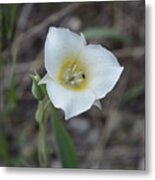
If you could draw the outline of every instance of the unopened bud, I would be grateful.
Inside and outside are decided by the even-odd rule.
[[[33,96],[38,100],[42,100],[43,99],[45,95],[43,90],[41,86],[43,85],[38,85],[38,83],[40,80],[40,76],[36,73],[33,75],[31,75],[33,81],[32,84],[32,90],[31,88]]]

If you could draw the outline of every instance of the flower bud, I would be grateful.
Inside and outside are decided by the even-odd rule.
[[[38,85],[38,83],[40,80],[40,76],[36,73],[33,75],[31,75],[33,81],[32,84],[32,88],[31,88],[33,96],[38,100],[42,100],[44,98],[45,94],[42,87],[44,85]]]

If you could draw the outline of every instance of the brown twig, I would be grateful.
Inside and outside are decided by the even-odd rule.
[[[82,3],[72,3],[70,4],[64,8],[63,8],[58,12],[54,14],[51,15],[42,21],[42,22],[30,29],[26,32],[21,33],[13,42],[12,49],[12,51],[15,58],[19,50],[22,43],[24,42],[26,44],[31,42],[32,43],[37,37],[41,35],[41,33],[47,29],[48,27],[49,26],[63,18],[65,16],[73,11],[78,8],[81,4]]]
[[[19,30],[17,29],[24,30],[27,28],[28,21],[34,6],[34,4],[32,3],[28,4],[30,3],[23,5],[22,11],[21,11],[19,19],[17,25],[17,26],[16,30],[17,28],[16,32],[17,31]]]

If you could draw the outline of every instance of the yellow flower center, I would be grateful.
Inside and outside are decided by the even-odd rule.
[[[73,57],[65,59],[64,62],[60,68],[60,70],[58,74],[58,81],[66,88],[70,90],[76,91],[80,91],[86,88],[88,83],[88,72],[86,70],[85,66],[82,65],[80,59],[78,59],[73,56]]]

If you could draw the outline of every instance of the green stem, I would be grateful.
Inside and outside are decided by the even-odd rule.
[[[47,119],[46,116],[46,101],[45,101],[46,99],[41,100],[43,101],[39,101],[36,119],[39,124],[39,128],[38,145],[38,156],[40,167],[47,167],[48,165],[48,153],[47,149],[46,134],[45,126],[46,120]]]
[[[48,158],[47,154],[47,150],[46,137],[45,128],[45,124],[44,122],[40,122],[39,125],[39,136],[38,151],[38,156],[40,167],[47,167],[48,163],[47,156]]]

